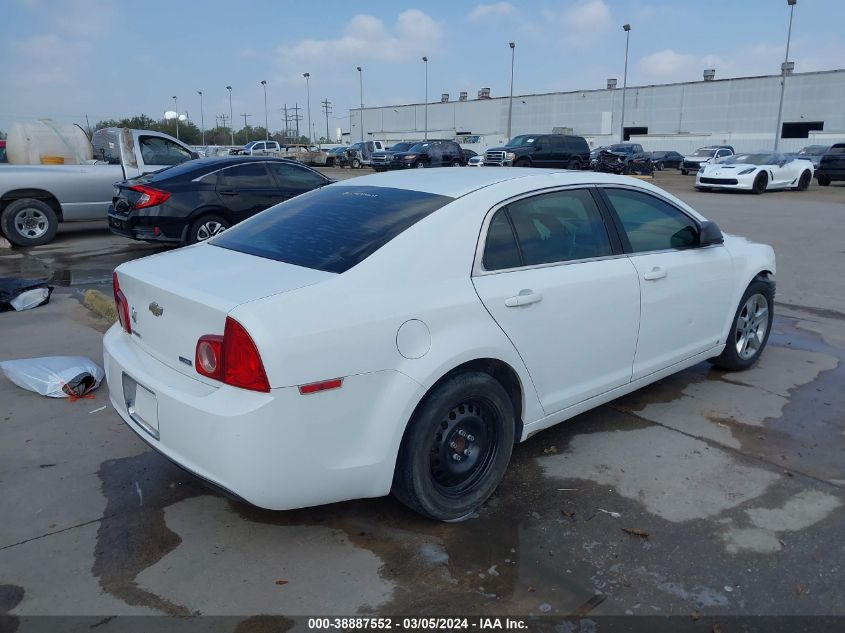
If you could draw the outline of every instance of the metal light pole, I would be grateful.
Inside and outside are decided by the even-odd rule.
[[[309,139],[309,143],[314,142],[312,126],[311,119],[310,96],[310,73],[307,72],[302,75],[306,80],[307,97],[308,119]]]
[[[511,74],[510,89],[510,93],[508,115],[507,134],[506,134],[508,141],[511,137],[512,127],[512,116],[513,94],[514,69],[515,47],[515,42],[509,42],[509,46],[512,52]]]
[[[196,91],[200,98],[201,114],[201,122],[202,142],[203,147],[206,145],[205,138],[204,120],[203,101],[203,95],[202,91]]]
[[[172,98],[174,101],[176,113],[175,122],[176,120],[176,136],[178,140],[179,138],[179,120],[178,103],[177,96],[173,96]]]
[[[427,140],[428,122],[427,116],[428,100],[427,94],[428,84],[428,75],[427,68],[428,60],[427,56],[423,56],[422,60],[425,66],[425,101],[424,110],[425,114],[424,119],[424,140]]]
[[[779,105],[777,123],[774,140],[774,152],[778,150],[779,141],[781,134],[782,118],[786,76],[788,69],[789,52],[794,8],[797,0],[787,0],[790,10],[790,15],[787,42],[785,60],[781,67],[781,88]]]
[[[267,98],[267,90],[266,92],[267,84],[267,80],[263,80],[260,82],[264,89],[264,94],[265,116],[265,140],[269,140],[269,123],[268,119]]]
[[[234,124],[233,116],[232,103],[232,86],[225,86],[229,93],[230,109],[230,124],[231,142],[232,147],[235,145],[234,138],[234,132],[233,128]]]
[[[623,88],[622,107],[620,127],[620,142],[624,142],[624,125],[625,105],[627,82],[627,73],[628,55],[629,37],[631,28],[630,24],[624,24],[623,29],[626,33],[626,38],[625,61],[623,80]]]
[[[360,99],[360,117],[361,139],[362,144],[364,140],[363,123],[363,92],[362,73],[362,69],[360,66],[356,66],[359,73]]]

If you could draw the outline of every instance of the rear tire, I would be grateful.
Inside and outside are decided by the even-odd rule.
[[[773,320],[773,311],[774,289],[772,284],[760,279],[755,279],[747,288],[740,301],[727,338],[725,349],[719,356],[707,360],[714,365],[728,371],[738,371],[747,369],[756,363],[767,343]]]
[[[23,198],[9,204],[0,217],[0,227],[7,238],[12,244],[25,247],[38,246],[48,243],[55,237],[58,227],[58,218],[52,207],[42,200]]]
[[[567,169],[572,170],[581,170],[581,162],[577,159],[571,159],[568,164]]]
[[[683,175],[688,175],[689,171],[685,169],[681,169],[682,176]]]
[[[361,163],[359,159],[355,158],[353,158],[350,163],[350,167],[353,169],[357,169],[361,168]]]
[[[418,161],[414,164],[414,168],[421,169],[421,168],[425,168],[425,164],[421,161]]]
[[[461,167],[462,165],[460,161],[458,160],[456,160],[451,163],[451,167]]]
[[[764,172],[762,172],[755,178],[752,190],[754,194],[762,194],[766,191],[768,183],[768,175]]]
[[[801,175],[798,182],[796,189],[798,191],[804,191],[808,189],[811,181],[812,177],[809,171],[804,171]]]
[[[818,175],[817,177],[817,181],[820,186],[829,186],[831,182],[831,180],[829,176],[822,175]]]
[[[186,237],[186,244],[195,244],[206,240],[217,235],[231,226],[228,220],[216,214],[204,215],[198,218],[191,224]]]
[[[409,422],[400,447],[391,491],[397,499],[420,514],[436,520],[455,522],[466,519],[492,495],[505,473],[513,448],[515,425],[513,405],[507,393],[500,383],[489,375],[481,372],[466,372],[449,377],[426,396]]]
[[[655,166],[655,170],[658,171],[663,171],[664,167],[664,163],[660,161],[658,161]]]

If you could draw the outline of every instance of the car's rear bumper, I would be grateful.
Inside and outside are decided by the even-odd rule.
[[[382,371],[345,377],[342,388],[303,396],[296,386],[272,389],[270,393],[260,393],[224,385],[214,386],[174,370],[139,348],[117,324],[104,336],[104,363],[112,405],[127,424],[151,446],[178,465],[221,488],[257,506],[280,510],[388,494],[390,490],[398,447],[407,421],[422,392],[419,384],[398,371]],[[124,391],[124,376],[154,394],[158,438],[130,413]]]
[[[111,206],[108,213],[108,220],[109,230],[114,234],[131,239],[152,242],[179,243],[183,240],[186,224],[185,219],[173,219],[162,217],[154,217],[124,215],[114,212]]]
[[[845,168],[832,168],[820,167],[815,173],[815,177],[817,178],[820,176],[827,177],[833,180],[845,180]]]

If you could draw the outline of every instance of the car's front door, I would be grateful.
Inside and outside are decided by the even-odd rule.
[[[731,256],[723,245],[698,247],[699,225],[691,216],[667,200],[641,190],[630,188],[602,187],[611,208],[617,215],[623,230],[623,240],[639,276],[641,292],[641,311],[639,335],[633,367],[633,380],[640,378],[718,346],[732,306],[732,293],[735,283]]]
[[[607,215],[601,211],[590,188],[574,188],[524,197],[492,212],[484,239],[483,254],[475,266],[473,280],[477,292],[488,311],[513,343],[528,369],[546,413],[553,413],[629,382],[636,344],[640,309],[639,285],[636,269],[628,258],[620,254],[621,249]]]
[[[264,161],[242,163],[222,170],[217,182],[217,193],[221,202],[230,212],[234,222],[238,222],[275,204],[280,201],[281,194],[279,188],[268,172]]]
[[[532,165],[536,167],[555,167],[555,153],[557,150],[556,146],[553,146],[551,137],[547,136],[538,136],[534,142],[533,150],[531,154]]]

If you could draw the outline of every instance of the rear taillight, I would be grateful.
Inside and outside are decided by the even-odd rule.
[[[131,334],[132,331],[129,312],[129,305],[125,295],[120,288],[118,276],[115,270],[113,274],[113,288],[115,304],[116,309],[120,323],[124,331]]]
[[[249,334],[239,322],[227,316],[223,336],[215,335],[203,335],[197,342],[195,357],[195,367],[200,374],[236,387],[269,393],[270,387],[258,349]]]
[[[130,190],[142,194],[134,204],[132,208],[137,209],[160,205],[169,198],[171,194],[145,185],[134,185],[127,188]]]

